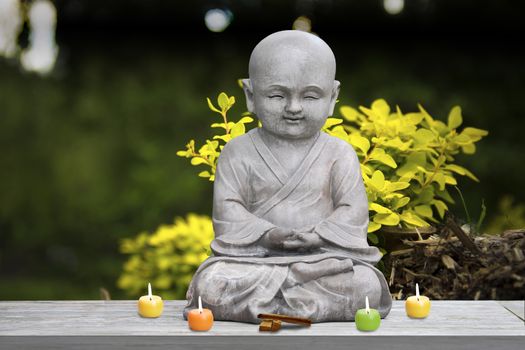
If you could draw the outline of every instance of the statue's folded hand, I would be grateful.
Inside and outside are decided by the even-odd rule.
[[[283,248],[287,250],[296,250],[300,252],[310,251],[315,250],[319,248],[323,245],[323,241],[321,237],[317,233],[313,232],[293,232],[295,233],[292,239],[286,240],[283,244]]]

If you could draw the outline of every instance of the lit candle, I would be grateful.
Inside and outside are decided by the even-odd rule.
[[[141,296],[138,302],[138,312],[142,317],[153,318],[159,317],[162,313],[163,309],[163,302],[160,296],[152,295],[151,286],[148,282],[148,295],[144,296]]]
[[[412,318],[424,318],[428,316],[430,309],[430,301],[428,297],[419,294],[419,287],[416,282],[416,296],[411,296],[407,298],[405,305],[407,315]]]
[[[188,316],[188,324],[190,329],[196,331],[207,331],[212,328],[214,319],[211,310],[202,308],[202,303],[200,295],[198,301],[198,309],[194,309],[189,311]]]
[[[358,330],[363,331],[373,331],[377,329],[380,325],[380,316],[379,312],[375,309],[370,309],[367,295],[365,301],[366,306],[365,309],[360,309],[356,312],[355,319],[355,323]]]

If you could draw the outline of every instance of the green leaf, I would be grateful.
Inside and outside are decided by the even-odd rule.
[[[417,214],[422,216],[431,218],[433,215],[430,205],[418,205],[420,206],[416,206],[414,209]]]
[[[463,120],[462,117],[461,112],[461,108],[458,106],[454,106],[451,110],[448,117],[448,127],[451,129],[455,129],[461,125]]]
[[[479,180],[473,173],[466,169],[462,167],[455,164],[447,164],[445,167],[445,169],[450,170],[457,173],[457,174],[466,176],[477,182],[479,182]]]
[[[373,244],[378,244],[379,242],[379,240],[376,234],[372,233],[369,233],[368,236],[368,240]]]
[[[443,201],[435,199],[431,201],[431,204],[433,204],[437,210],[440,217],[443,218],[446,211],[447,209],[448,211],[448,207]]]

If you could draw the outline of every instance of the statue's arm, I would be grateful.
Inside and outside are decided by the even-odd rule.
[[[332,168],[331,177],[331,191],[334,210],[330,216],[320,222],[314,227],[313,231],[319,234],[321,238],[337,246],[345,248],[355,247],[368,248],[367,238],[368,220],[368,201],[361,173],[359,162],[355,151],[348,145],[347,149],[339,154]]]
[[[215,175],[213,205],[213,223],[215,235],[215,239],[212,243],[212,249],[216,255],[245,256],[265,256],[269,254],[269,247],[266,238],[268,232],[277,229],[277,226],[253,214],[249,210],[250,193],[249,178],[249,158],[244,153],[242,144],[236,144],[232,141],[224,147],[219,158]]]

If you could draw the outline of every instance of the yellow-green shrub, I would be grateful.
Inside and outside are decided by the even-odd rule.
[[[370,216],[369,235],[370,242],[377,243],[377,237],[373,232],[384,226],[416,227],[439,221],[453,201],[448,191],[448,186],[457,184],[455,175],[463,175],[478,181],[470,171],[454,163],[454,156],[459,153],[475,154],[475,143],[488,134],[484,130],[468,127],[458,130],[462,123],[461,109],[456,106],[449,113],[447,124],[433,118],[419,105],[418,112],[404,113],[397,107],[394,112],[384,100],[380,99],[373,102],[370,108],[362,107],[355,109],[349,106],[340,106],[341,118],[328,118],[322,131],[349,142],[357,152],[369,201]],[[186,220],[177,217],[174,225],[162,225],[152,234],[145,232],[134,238],[122,240],[121,252],[132,255],[125,264],[123,273],[118,282],[119,287],[126,290],[135,297],[144,293],[148,281],[152,282],[156,291],[164,297],[182,299],[195,270],[208,255],[209,245],[214,235],[210,217],[189,214]],[[198,176],[214,180],[217,160],[225,143],[246,132],[246,126],[255,120],[245,112],[237,122],[228,121],[227,114],[236,101],[222,92],[217,99],[218,108],[208,99],[208,107],[222,118],[220,122],[211,124],[212,128],[223,130],[197,149],[193,139],[186,145],[186,149],[176,154],[190,159],[192,165],[205,165],[206,169],[200,172]]]
[[[147,292],[147,283],[151,282],[155,293],[167,299],[184,299],[188,284],[197,268],[209,255],[209,246],[213,237],[213,231],[211,219],[205,215],[188,214],[186,218],[176,218],[173,225],[162,225],[153,233],[143,232],[133,238],[121,240],[120,252],[131,255],[124,265],[124,270],[117,283],[119,287],[127,291],[130,296],[137,297]]]
[[[394,111],[383,98],[372,102],[371,108],[363,107],[356,109],[349,106],[341,106],[339,110],[343,118],[328,118],[323,130],[352,144],[360,160],[362,173],[369,201],[370,218],[369,233],[374,232],[384,226],[419,227],[438,222],[453,201],[448,191],[448,186],[457,184],[456,175],[467,176],[475,181],[479,181],[470,171],[454,163],[454,156],[459,153],[474,154],[476,149],[475,143],[488,134],[485,130],[469,127],[459,130],[463,120],[459,106],[453,107],[448,116],[447,124],[434,118],[419,104],[417,112],[403,113],[398,106]],[[227,121],[227,112],[235,102],[235,98],[222,93],[217,98],[218,108],[208,99],[208,107],[222,117],[222,123],[213,123],[211,127],[224,129],[223,133],[216,135],[196,151],[194,139],[188,143],[185,150],[176,153],[180,156],[190,158],[193,165],[205,165],[210,168],[199,173],[199,176],[214,180],[217,159],[225,143],[246,132],[246,125],[254,120],[246,112],[238,122]],[[375,234],[368,235],[372,242],[377,242]]]

